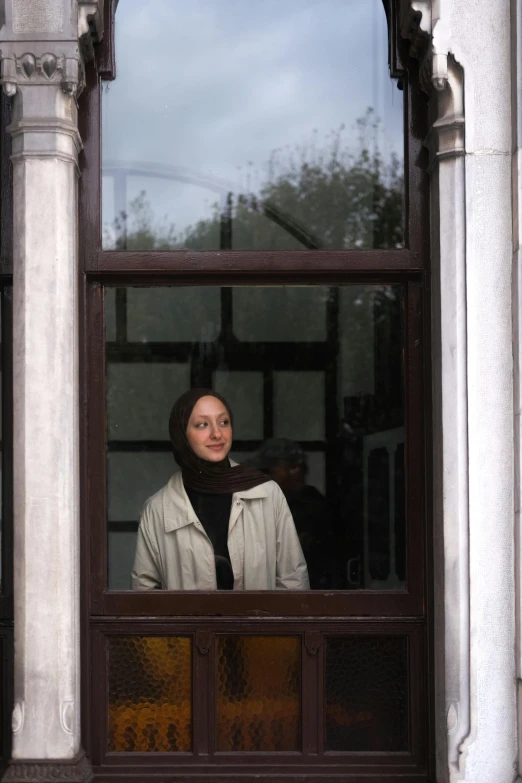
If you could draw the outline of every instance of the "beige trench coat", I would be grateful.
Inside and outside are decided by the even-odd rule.
[[[189,500],[182,481],[181,472],[176,472],[166,485],[145,503],[141,516],[132,576],[132,588],[138,590],[149,590],[157,588],[169,590],[217,590],[213,547]],[[256,487],[233,494],[229,524],[228,546],[234,577],[234,590],[269,590],[278,589],[301,590],[309,589],[308,571],[291,513],[281,489],[275,482],[269,481]]]

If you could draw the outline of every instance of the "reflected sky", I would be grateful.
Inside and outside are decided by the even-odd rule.
[[[212,213],[212,204],[222,201],[228,189],[238,193],[257,193],[273,172],[286,166],[292,157],[313,160],[334,143],[334,134],[339,133],[341,148],[357,153],[361,139],[355,123],[372,106],[382,123],[377,131],[367,130],[366,141],[371,150],[378,149],[386,161],[394,151],[402,159],[402,94],[388,76],[386,20],[381,0],[147,0],[119,0],[116,31],[117,81],[103,85],[103,155],[105,167],[117,161],[149,163],[174,169],[171,181],[137,175],[127,178],[127,204],[144,189],[155,217],[174,224],[179,231]],[[103,225],[111,225],[118,205],[112,176],[104,176]]]

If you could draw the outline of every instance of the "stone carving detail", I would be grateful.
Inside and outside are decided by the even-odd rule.
[[[24,720],[24,701],[20,702],[16,702],[13,710],[12,717],[12,729],[14,735],[19,732],[23,726]]]
[[[46,75],[48,79],[52,79],[53,76],[57,69],[57,61],[56,57],[52,54],[44,54],[40,60],[42,72]]]
[[[15,55],[11,58],[2,59],[2,81],[5,93],[11,96],[15,94],[18,86],[29,82],[36,85],[46,84],[60,81],[63,91],[69,94],[79,94],[84,82],[82,65],[79,61],[47,52],[40,56],[36,56],[32,53],[26,52],[19,57]]]
[[[26,0],[13,0],[12,5],[13,25],[13,29],[16,33],[23,34],[30,34],[36,31],[51,33],[60,33],[63,29],[63,16],[62,3],[58,0],[41,0],[37,3],[27,3]]]
[[[75,715],[74,706],[74,702],[69,700],[64,700],[61,705],[60,718],[61,723],[63,730],[67,733],[72,734],[74,727],[74,719]]]
[[[70,762],[28,762],[13,760],[9,762],[8,768],[2,779],[2,783],[48,783],[52,781],[63,781],[67,783],[89,783],[92,779],[92,771],[89,763],[83,754]]]
[[[433,90],[442,91],[446,88],[448,81],[448,34],[443,20],[437,14],[434,7],[439,8],[440,3],[435,0],[404,0],[401,4],[401,35],[411,41],[410,54],[420,61],[420,83],[424,91],[428,93]]]
[[[87,62],[91,61],[94,57],[94,44],[98,43],[103,36],[103,12],[104,0],[78,0],[78,38],[83,58]]]
[[[36,62],[35,57],[31,54],[25,54],[21,60],[21,69],[27,78],[31,78],[36,69]]]
[[[434,93],[433,101],[436,106],[436,113],[437,117],[430,129],[425,140],[425,145],[430,152],[430,169],[444,159],[460,157],[465,154],[464,86],[463,70],[451,54],[448,58],[447,69],[448,74],[446,87],[444,91]]]
[[[25,42],[20,39],[19,35],[9,23],[3,25],[2,30],[3,35],[0,53],[1,63],[1,80],[4,91],[8,96],[14,96],[19,88],[27,84],[42,86],[51,83],[60,84],[65,93],[77,97],[85,84],[84,73],[85,63],[94,58],[94,44],[101,40],[103,33],[103,12],[104,0],[77,0],[77,19],[69,18],[63,39],[56,41],[51,41],[42,20],[36,18],[34,30]],[[31,10],[33,4],[28,4]]]
[[[458,703],[451,702],[448,707],[447,714],[447,731],[448,735],[452,734],[458,729],[459,723],[459,707]]]

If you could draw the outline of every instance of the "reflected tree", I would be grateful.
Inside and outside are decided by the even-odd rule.
[[[386,161],[374,143],[380,125],[370,108],[364,117],[357,122],[358,146],[356,153],[351,150],[346,139],[344,126],[330,133],[322,146],[314,138],[309,145],[273,151],[266,167],[268,173],[264,184],[254,193],[247,191],[227,194],[223,204],[214,203],[211,218],[201,220],[180,232],[168,217],[158,223],[144,190],[130,203],[128,214],[122,213],[115,219],[114,231],[106,230],[106,245],[128,250],[165,250],[170,249],[213,250],[230,248],[248,250],[296,250],[304,247],[326,249],[361,249],[402,247],[403,241],[403,175],[401,161],[393,153]]]

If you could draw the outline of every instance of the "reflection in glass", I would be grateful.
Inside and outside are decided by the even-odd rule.
[[[131,752],[157,752],[190,751],[192,743],[192,658],[191,639],[182,637],[164,637],[125,636],[108,638],[109,684],[109,730],[108,751]]]
[[[103,242],[106,249],[272,250],[374,248],[396,247],[402,244],[403,137],[402,94],[389,78],[386,18],[381,0],[308,2],[304,0],[189,0],[151,0],[146,6],[138,0],[128,0],[118,5],[116,30],[118,58],[118,78],[103,91]],[[144,48],[153,55],[136,71],[135,52]]]
[[[171,403],[190,386],[212,387],[226,395],[237,415],[231,458],[257,466],[278,483],[286,496],[307,562],[312,589],[405,589],[406,563],[402,290],[401,286],[349,286],[233,288],[135,288],[106,290],[106,302],[112,310],[106,333],[107,380],[109,588],[129,590],[133,548],[141,509],[146,499],[162,488],[175,468],[167,431]],[[294,325],[296,300],[306,304],[306,320],[313,325],[300,336]],[[186,314],[179,306],[180,290],[192,306],[191,324],[177,323],[176,312],[184,319]],[[277,314],[279,340],[268,326],[269,339],[262,340],[269,313]],[[246,332],[247,318],[240,308],[246,307],[252,327]]]
[[[326,702],[325,731],[325,749],[332,751],[385,751],[389,752],[406,751],[408,746],[407,642],[405,638],[388,637],[365,638],[358,637],[330,637],[327,642],[325,672],[325,698]]]
[[[300,638],[294,637],[230,636],[217,636],[217,705],[217,751],[296,751],[300,749]]]

